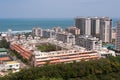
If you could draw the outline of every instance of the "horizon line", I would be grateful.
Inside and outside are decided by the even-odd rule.
[[[34,18],[30,17],[25,17],[27,18],[23,17],[11,17],[7,18],[3,17],[4,18],[0,17],[0,19],[75,19],[77,17],[97,17],[95,16],[76,16],[74,17],[47,17],[49,18],[44,17],[40,18],[41,17],[32,17]],[[96,16],[99,17],[105,17],[116,18],[120,18],[120,17],[114,17],[110,16],[112,17],[108,16]]]

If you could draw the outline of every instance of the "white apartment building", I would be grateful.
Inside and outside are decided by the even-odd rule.
[[[96,51],[99,53],[100,57],[103,57],[104,58],[108,56],[114,56],[115,57],[116,56],[115,51],[109,50],[107,48],[103,48],[99,51]]]
[[[87,17],[89,18],[86,18],[86,21],[85,24],[86,22],[85,26],[86,24],[85,29],[85,35],[91,35],[91,18]]]
[[[32,29],[32,33],[36,36],[42,36],[42,29],[40,27],[36,27]]]
[[[112,39],[116,39],[116,28],[112,28]]]
[[[4,67],[3,70],[6,71],[10,69],[15,70],[19,70],[20,68],[20,63],[16,61],[8,61],[3,63]]]
[[[7,40],[10,41],[11,41],[12,37],[12,30],[10,29],[8,29],[7,36]]]
[[[86,48],[88,50],[100,50],[102,47],[102,41],[95,37],[90,36],[86,35],[82,35],[84,36],[79,36],[76,40],[76,45]]]
[[[58,27],[54,27],[53,30],[56,32],[62,32],[63,30],[61,27],[57,26]]]
[[[56,32],[53,30],[48,29],[44,29],[43,32],[43,37],[46,38],[56,38]]]
[[[65,32],[59,32],[61,33],[56,33],[56,40],[61,41],[64,43],[75,44],[75,36],[73,34]]]

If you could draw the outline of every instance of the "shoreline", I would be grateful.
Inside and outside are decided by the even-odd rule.
[[[16,31],[18,30],[14,31],[11,31],[12,34],[20,33],[24,33],[25,31],[25,33],[32,32],[32,30],[22,30]],[[8,31],[3,31],[5,32],[0,32],[1,33],[8,33]]]

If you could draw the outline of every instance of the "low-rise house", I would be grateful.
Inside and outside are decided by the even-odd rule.
[[[20,68],[20,63],[16,61],[8,61],[3,63],[4,67],[4,71],[11,70],[19,70]]]

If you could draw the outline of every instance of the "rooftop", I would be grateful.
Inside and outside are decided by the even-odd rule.
[[[2,57],[1,59],[0,57],[0,61],[7,61],[12,60],[8,57]]]
[[[4,63],[8,64],[15,64],[19,62],[16,61],[9,61]]]
[[[7,52],[7,49],[4,48],[0,48],[0,52]]]

